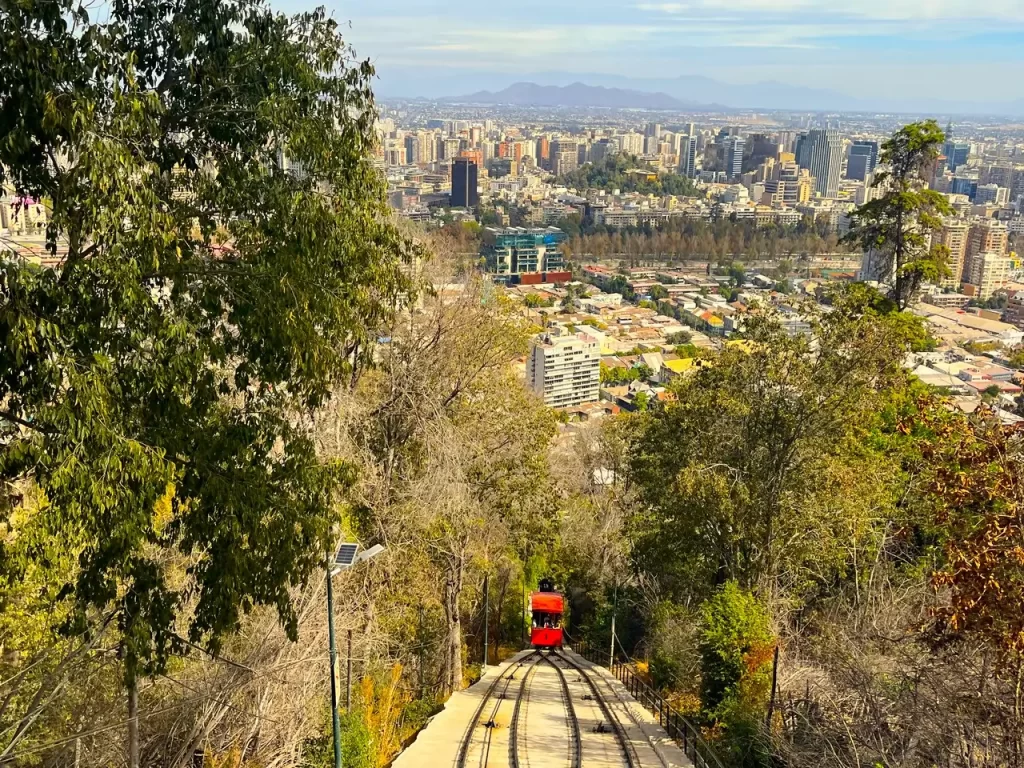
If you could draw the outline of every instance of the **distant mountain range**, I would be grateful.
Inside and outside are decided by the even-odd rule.
[[[1002,102],[978,102],[962,99],[911,98],[900,100],[855,97],[835,90],[814,88],[774,81],[745,84],[735,84],[695,75],[655,78],[634,78],[611,74],[543,72],[519,75],[515,80],[505,73],[424,68],[416,70],[382,69],[376,89],[380,97],[406,97],[477,103],[543,106],[593,106],[597,107],[708,111],[725,109],[786,110],[817,112],[865,112],[901,114],[925,114],[942,117],[965,114],[1024,115],[1024,99]]]
[[[529,82],[517,82],[497,92],[481,91],[449,100],[465,103],[503,104],[519,106],[564,107],[595,107],[619,109],[632,108],[655,110],[680,110],[697,108],[703,106],[675,98],[662,92],[650,92],[628,89],[586,85],[580,82],[575,82],[563,87],[557,86],[544,86]]]

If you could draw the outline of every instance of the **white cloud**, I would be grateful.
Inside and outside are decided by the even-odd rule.
[[[887,21],[941,20],[997,21],[1013,21],[1024,22],[1024,0],[902,0],[683,0],[674,2],[642,2],[635,5],[637,9],[674,15],[697,14],[703,11],[719,12],[727,10],[741,16],[748,13],[775,15],[808,14],[818,18],[833,16],[842,16]]]

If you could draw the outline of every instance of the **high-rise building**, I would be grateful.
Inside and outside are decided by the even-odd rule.
[[[550,170],[550,144],[548,138],[542,136],[537,139],[537,144],[536,155],[540,165],[544,168]]]
[[[842,140],[838,132],[834,130],[813,129],[806,134],[799,143],[797,162],[802,168],[806,168],[816,180],[815,192],[823,197],[834,198],[838,196],[842,153]]]
[[[863,181],[868,181],[876,166],[878,157],[879,146],[877,141],[858,140],[853,142],[848,159],[847,172],[847,178]]]
[[[977,180],[967,177],[963,177],[957,176],[952,179],[950,183],[950,194],[965,195],[972,200],[974,199],[978,185]]]
[[[724,158],[725,166],[724,170],[729,178],[734,178],[739,177],[742,173],[742,167],[745,142],[744,138],[736,135],[726,137],[724,145]]]
[[[973,287],[975,296],[981,299],[987,299],[996,291],[1002,288],[1009,282],[1012,266],[1012,259],[1002,254],[990,252],[984,252],[975,255],[971,261],[970,278],[967,282]]]
[[[527,379],[532,390],[544,399],[545,404],[558,408],[568,407],[598,401],[600,382],[600,346],[596,338],[585,333],[568,334],[562,331],[551,330],[533,341],[527,369]]]
[[[630,132],[619,136],[619,142],[621,150],[624,154],[637,155],[642,154],[644,149],[644,138],[640,133]]]
[[[451,203],[452,207],[475,208],[479,205],[478,184],[478,167],[476,162],[472,159],[464,157],[458,157],[453,160],[452,167],[452,184]]]
[[[994,219],[978,219],[971,224],[965,256],[964,281],[973,282],[970,277],[973,273],[973,263],[976,257],[984,253],[991,253],[1001,256],[1007,254],[1009,234],[1006,224]]]
[[[974,198],[974,203],[979,205],[989,203],[993,203],[997,205],[1004,205],[1008,203],[1009,199],[1009,188],[1001,187],[994,183],[977,185]]]
[[[653,122],[647,124],[644,135],[647,137],[652,137],[656,139],[660,139],[661,133],[661,125]]]
[[[680,149],[680,159],[679,172],[683,175],[692,178],[696,177],[697,173],[696,167],[697,145],[697,137],[691,134],[683,138]]]
[[[404,137],[404,142],[406,153],[406,160],[408,164],[416,164],[421,162],[419,151],[420,144],[418,138],[415,134],[411,134]]]
[[[578,142],[575,138],[561,137],[553,140],[550,145],[551,165],[551,171],[558,176],[575,170],[579,167],[578,154]]]
[[[964,268],[970,229],[969,223],[963,219],[948,218],[944,220],[941,229],[933,234],[933,244],[945,246],[949,250],[948,263],[951,275],[943,279],[941,284],[943,287],[954,288],[958,287],[964,278]]]
[[[810,175],[807,169],[801,167],[793,161],[783,161],[776,165],[773,180],[781,183],[781,189],[773,186],[773,192],[782,192],[784,204],[791,207],[809,201],[814,187],[814,179]]]

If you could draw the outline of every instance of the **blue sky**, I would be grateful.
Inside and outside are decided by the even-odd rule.
[[[405,86],[426,88],[422,75],[451,80],[454,93],[471,80],[494,81],[495,88],[536,73],[585,73],[654,78],[701,75],[732,83],[753,83],[770,80],[841,91],[852,96],[891,99],[915,97],[1007,101],[1024,98],[1024,0],[589,0],[516,0],[512,2],[409,0],[332,1],[327,4],[336,19],[352,23],[348,36],[360,56],[373,59],[381,74],[381,91],[397,93]],[[300,0],[270,0],[284,11],[313,5]]]

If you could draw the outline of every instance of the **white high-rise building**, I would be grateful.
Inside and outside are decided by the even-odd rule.
[[[981,299],[986,299],[992,296],[995,291],[1004,287],[1010,279],[1012,264],[1012,260],[1007,256],[993,252],[984,252],[975,256],[971,261],[970,268],[969,284],[974,288],[974,295]]]
[[[585,333],[570,334],[559,329],[552,329],[534,339],[527,367],[527,380],[531,389],[543,398],[545,404],[555,407],[567,407],[599,400],[600,372],[600,346],[597,339]]]
[[[619,140],[621,151],[626,154],[635,155],[639,155],[643,153],[644,149],[644,136],[638,133],[630,132],[620,136]]]
[[[797,161],[801,168],[807,169],[816,180],[815,190],[819,195],[833,199],[838,196],[843,150],[843,142],[839,133],[834,130],[813,129],[800,140]]]

